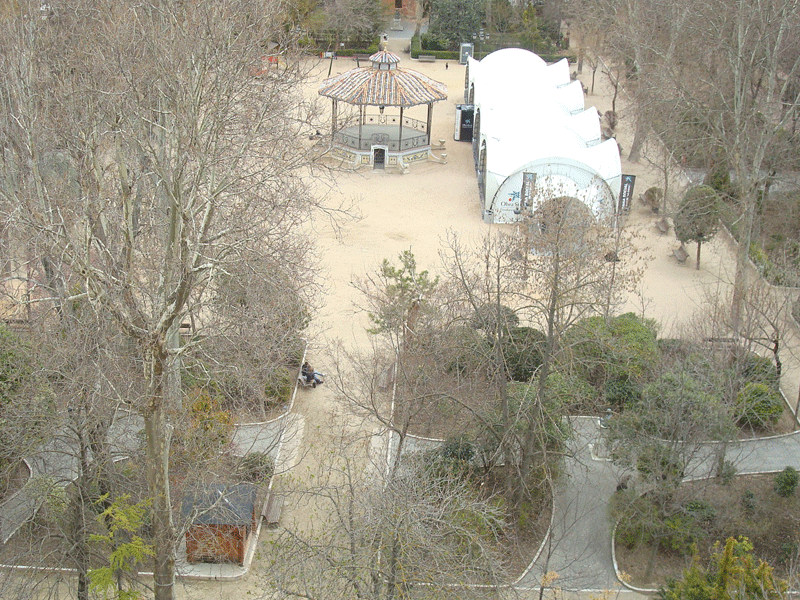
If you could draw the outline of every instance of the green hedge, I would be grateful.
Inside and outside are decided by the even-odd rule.
[[[430,56],[434,56],[438,59],[445,60],[459,60],[460,56],[458,51],[436,50],[423,50],[422,48],[420,36],[414,35],[411,40],[411,59],[418,59],[420,54]]]
[[[460,60],[460,55],[459,51],[428,50],[423,50],[420,36],[414,35],[411,40],[411,57],[417,60],[420,54],[430,56],[434,56],[438,59],[445,60]],[[563,53],[565,54],[543,55],[538,55],[546,62],[551,63],[556,62],[566,57],[570,63],[575,63],[577,59],[575,55],[571,53]],[[501,48],[483,44],[480,47],[480,52],[475,52],[475,58],[479,59]],[[521,47],[519,46],[507,46],[510,47]]]
[[[357,49],[348,49],[337,51],[336,54],[337,57],[350,57],[354,56],[358,54],[362,54],[371,55],[378,52],[378,48],[377,43],[367,48]]]

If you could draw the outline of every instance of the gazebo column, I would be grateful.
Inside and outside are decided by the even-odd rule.
[[[431,144],[431,138],[432,116],[432,109],[433,103],[428,103],[427,120],[427,145],[430,146]]]
[[[332,98],[332,141],[334,137],[337,127],[337,100]]]
[[[362,148],[362,126],[364,119],[364,107],[361,105],[359,105],[359,120],[358,143],[358,150],[360,151]]]
[[[399,133],[398,151],[399,153],[402,149],[402,145],[403,123],[403,112],[404,110],[402,106],[400,108],[400,118]]]

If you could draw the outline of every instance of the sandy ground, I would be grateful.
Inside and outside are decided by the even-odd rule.
[[[343,223],[341,229],[333,229],[328,221],[320,218],[314,226],[321,257],[319,268],[327,289],[324,307],[317,314],[309,332],[309,355],[316,369],[325,371],[331,368],[329,352],[333,342],[340,339],[347,348],[365,347],[367,316],[353,308],[357,293],[350,283],[355,277],[374,272],[384,258],[394,259],[402,251],[411,248],[420,267],[436,272],[442,239],[450,229],[459,233],[463,241],[476,241],[495,226],[482,223],[470,143],[453,141],[455,104],[463,102],[464,67],[452,62],[418,63],[402,53],[406,40],[390,40],[389,49],[401,54],[401,66],[417,70],[447,84],[449,99],[434,106],[432,140],[446,139],[447,164],[427,163],[411,165],[409,174],[364,170],[339,175],[327,201],[333,206],[341,199],[354,200],[361,218]],[[690,258],[681,265],[670,254],[677,244],[672,232],[662,236],[653,225],[656,217],[635,202],[627,226],[640,234],[637,243],[641,257],[649,257],[639,293],[630,296],[626,308],[660,321],[664,335],[676,334],[702,311],[709,293],[726,287],[733,277],[733,257],[729,243],[720,236],[704,247],[701,270],[695,270],[693,246],[689,248]],[[303,480],[312,473],[326,447],[335,440],[343,412],[329,386],[310,390],[301,390],[294,409],[305,419],[304,452],[295,476]],[[178,584],[178,598],[217,599],[259,597],[266,593],[258,577],[258,556],[251,574],[236,582],[182,582]],[[636,165],[623,160],[623,172],[637,175],[635,197],[651,185],[658,185],[658,174],[644,160]],[[797,399],[800,363],[796,354],[784,353],[787,397]],[[595,105],[601,112],[610,108],[609,91],[603,76],[598,72],[594,93],[586,97],[586,106]],[[618,103],[620,140],[626,157],[632,132],[623,97]],[[282,526],[303,525],[309,508],[289,503],[284,511]],[[318,63],[310,91],[313,95],[319,83],[327,74],[329,62]],[[334,61],[333,74],[355,67],[355,63],[347,58]],[[795,349],[800,348],[796,330],[790,339]],[[586,72],[581,78],[588,84],[592,75]],[[261,543],[268,544],[271,534],[265,534]]]

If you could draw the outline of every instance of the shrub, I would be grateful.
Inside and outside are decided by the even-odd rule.
[[[506,331],[510,331],[519,325],[519,319],[514,309],[501,304],[485,303],[478,307],[474,314],[470,317],[470,325],[476,329],[483,329],[489,335],[493,335],[499,327]]]
[[[207,457],[213,455],[229,442],[234,428],[233,420],[230,414],[221,408],[221,397],[213,394],[207,389],[192,390],[188,395],[190,401],[189,410],[191,418],[191,423],[187,439],[191,443],[190,450],[200,456]]]
[[[239,466],[239,471],[245,481],[252,483],[260,483],[268,481],[272,476],[274,472],[274,463],[273,458],[266,453],[258,452],[252,452],[243,457]]]
[[[597,394],[592,386],[579,377],[559,372],[555,372],[550,374],[547,380],[547,390],[550,398],[557,399],[559,405],[567,414],[582,414],[593,412],[597,407]]]
[[[706,501],[700,500],[690,500],[683,507],[686,513],[690,515],[697,523],[701,523],[705,525],[709,525],[713,523],[716,518],[716,511],[714,507]]]
[[[786,278],[781,268],[775,265],[763,247],[756,243],[752,242],[749,249],[749,256],[752,262],[760,274],[770,283],[774,285],[784,285]]]
[[[521,501],[517,509],[517,527],[522,532],[528,532],[533,530],[539,516],[540,512],[532,502],[526,501]]]
[[[24,380],[30,375],[32,364],[27,347],[23,344],[21,340],[5,327],[0,325],[0,402],[7,404],[12,398],[14,394]]]
[[[646,495],[640,496],[630,489],[616,492],[611,498],[610,509],[612,519],[618,521],[615,535],[616,541],[628,548],[632,549],[641,543],[646,545],[652,538],[653,532],[658,529],[659,511],[652,501]]]
[[[264,390],[267,406],[273,406],[290,401],[294,385],[294,374],[296,371],[285,368],[278,368],[269,375],[264,385]]]
[[[789,497],[794,494],[800,479],[800,475],[797,470],[790,466],[787,466],[784,470],[776,474],[774,484],[774,489],[776,493],[782,497]]]
[[[752,517],[755,513],[756,508],[755,497],[755,493],[751,490],[745,490],[742,496],[741,501],[742,507],[746,515]]]
[[[684,514],[678,514],[668,517],[664,522],[664,536],[661,542],[663,547],[681,556],[685,556],[691,553],[693,547],[697,542],[699,532],[694,519],[690,515]]]
[[[641,389],[630,378],[622,376],[612,378],[606,381],[605,386],[605,396],[606,402],[612,405],[618,410],[637,403],[641,400]]]
[[[739,424],[760,428],[769,427],[777,423],[784,409],[782,398],[779,393],[762,383],[756,383],[750,382],[737,394],[736,405],[739,415]]]
[[[640,521],[620,521],[617,527],[615,536],[617,541],[629,550],[633,550],[644,536],[644,529]]]
[[[442,36],[430,34],[423,34],[421,37],[421,48],[425,51],[444,51],[449,50],[449,41]]]
[[[644,192],[643,197],[644,203],[650,208],[652,212],[657,213],[660,211],[660,207],[664,196],[664,192],[662,188],[656,187],[650,187]]]
[[[584,378],[601,389],[609,378],[626,378],[636,382],[647,380],[655,369],[659,359],[659,352],[656,339],[657,327],[654,321],[640,318],[633,313],[626,313],[605,322],[602,317],[591,317],[578,322],[568,329],[566,343],[571,347],[575,364]]]
[[[731,180],[728,165],[721,161],[715,168],[707,172],[702,184],[708,186],[715,190],[723,200],[735,199],[738,196],[736,187]]]
[[[766,385],[777,391],[779,382],[778,378],[777,369],[772,359],[751,352],[746,355],[743,360],[742,371],[742,376],[747,383],[758,383]]]
[[[684,473],[684,466],[681,460],[672,454],[668,446],[664,446],[654,442],[653,444],[646,446],[637,459],[636,466],[638,471],[649,478],[663,480],[680,481]]]
[[[466,436],[461,435],[447,439],[440,447],[424,452],[421,456],[427,476],[435,480],[444,479],[454,476],[461,478],[469,475],[472,469],[472,461],[476,453],[475,442]]]
[[[460,436],[453,438],[446,440],[441,450],[442,457],[448,460],[457,462],[466,463],[470,462],[473,458],[475,454],[475,450],[473,442],[464,436]]]
[[[486,365],[486,357],[491,355],[491,349],[484,336],[470,327],[460,327],[448,332],[448,341],[451,349],[441,359],[441,363],[446,373],[464,375],[475,371]]]
[[[790,566],[795,559],[797,558],[800,548],[796,542],[785,542],[781,544],[776,563],[783,565]]]
[[[737,470],[735,466],[732,462],[728,460],[724,460],[718,475],[721,479],[724,485],[729,485],[733,480],[736,474]]]
[[[666,357],[681,359],[687,359],[695,349],[692,343],[682,339],[676,338],[661,338],[657,340],[657,346],[661,354]]]
[[[542,365],[542,350],[546,339],[543,333],[535,329],[527,327],[515,327],[510,331],[508,336],[504,336],[504,354],[509,378],[514,381],[526,382],[530,381],[536,371]]]

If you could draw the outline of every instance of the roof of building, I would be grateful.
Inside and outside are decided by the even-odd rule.
[[[257,494],[256,486],[249,484],[226,485],[220,484],[210,484],[189,490],[185,494],[182,501],[181,514],[184,519],[192,518],[192,525],[202,524],[209,525],[253,525],[253,515]]]
[[[415,71],[398,67],[400,59],[396,54],[383,50],[370,56],[371,65],[367,67],[359,67],[325,80],[319,90],[319,94],[348,104],[367,106],[393,106],[408,107],[436,102],[447,98],[447,89],[444,84],[436,81],[425,75]]]

